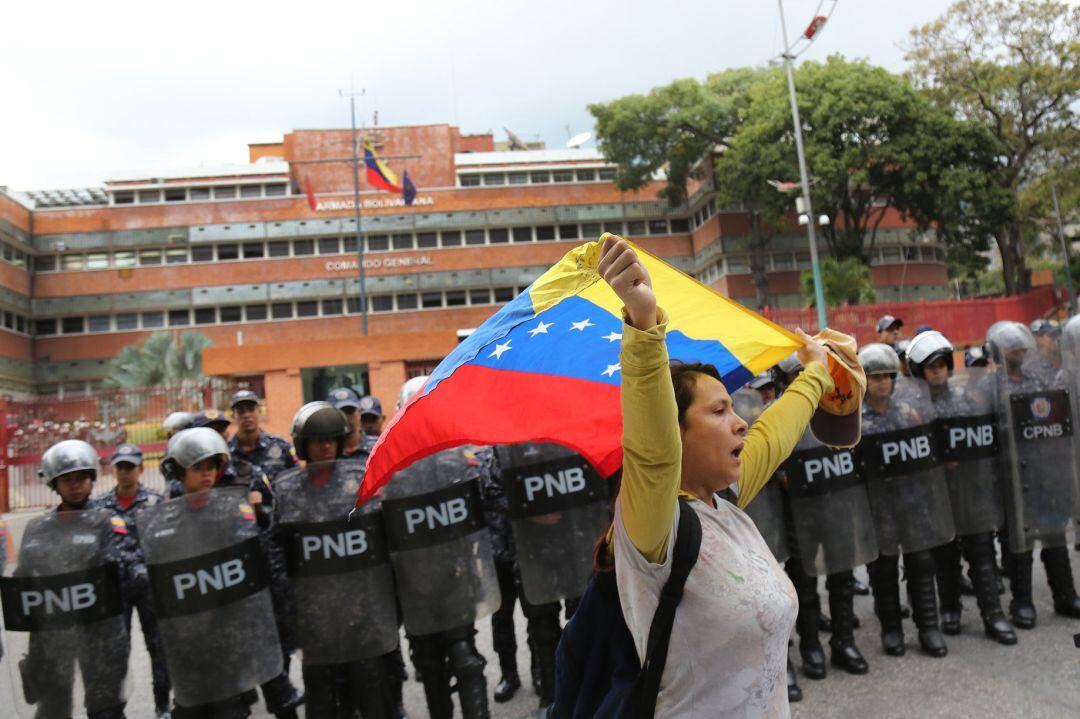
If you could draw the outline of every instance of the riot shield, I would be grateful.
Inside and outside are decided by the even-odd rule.
[[[386,654],[398,645],[399,632],[393,577],[383,528],[380,501],[374,500],[350,515],[366,465],[362,459],[340,459],[334,462],[292,469],[279,474],[274,483],[276,520],[275,543],[283,549],[291,587],[296,600],[296,645],[302,650],[304,664],[332,664],[350,662]]]
[[[744,510],[754,522],[777,562],[783,563],[791,556],[784,514],[784,500],[782,486],[773,476]],[[765,408],[758,391],[743,387],[732,394],[732,403],[736,414],[752,426]]]
[[[883,413],[876,411],[864,400],[862,423],[862,439],[858,452],[861,470],[867,481],[867,492],[881,555],[895,555],[928,549],[945,544],[956,536],[944,470],[937,444],[935,417],[928,387],[921,379],[907,378],[906,382],[897,385]]]
[[[246,488],[224,488],[182,496],[142,510],[136,519],[150,577],[151,593],[163,641],[165,658],[178,706],[194,707],[237,696],[280,674],[283,664],[269,588],[270,572],[260,546],[254,510],[246,501]]]
[[[944,466],[956,532],[961,536],[995,531],[1002,525],[1003,515],[1001,492],[998,482],[998,458],[1000,447],[998,440],[993,377],[985,368],[971,367],[957,369],[944,385],[929,385],[934,410],[937,417],[938,446]]]
[[[488,531],[484,519],[479,482],[480,472],[488,470],[481,455],[467,448],[452,448],[422,459],[395,474],[383,490],[383,513],[391,559],[406,630],[412,635],[426,635],[470,624],[494,612],[501,601]]]
[[[860,472],[855,449],[833,449],[821,444],[808,429],[783,467],[791,509],[794,531],[804,571],[813,577],[847,571],[870,562],[878,556],[878,545],[865,480]]]
[[[525,598],[532,604],[541,604],[581,596],[592,571],[592,552],[597,536],[610,525],[609,502],[606,483],[583,457],[559,445],[530,443],[498,447],[497,452],[500,462]]]
[[[136,568],[123,566],[120,543],[128,540],[128,527],[106,510],[92,509],[59,513],[54,511],[28,520],[13,518],[8,537],[16,561],[7,563],[5,575],[0,580],[0,600],[3,606],[5,663],[8,669],[4,687],[4,715],[56,719],[122,710],[125,703],[130,642],[123,612],[125,588],[134,590]],[[76,698],[76,667],[83,693],[81,705]]]
[[[1013,552],[1029,551],[1038,540],[1045,546],[1063,546],[1075,506],[1077,472],[1072,423],[1073,409],[1072,389],[1066,371],[1050,371],[1034,362],[1028,362],[1018,369],[1000,365],[997,376],[997,403],[1002,439],[1002,468],[1006,516],[1010,547]]]
[[[1063,324],[1063,330],[1060,340],[1063,367],[1068,384],[1072,405],[1072,417],[1080,417],[1080,315],[1075,315]],[[1075,478],[1077,482],[1077,488],[1074,492],[1074,518],[1080,523],[1080,471],[1077,470]],[[1080,431],[1072,433],[1074,457],[1080,460]]]

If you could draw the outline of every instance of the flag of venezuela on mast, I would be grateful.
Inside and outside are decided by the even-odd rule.
[[[373,186],[388,192],[403,193],[397,177],[376,153],[369,137],[365,136],[363,141],[364,151],[364,159],[367,181]]]

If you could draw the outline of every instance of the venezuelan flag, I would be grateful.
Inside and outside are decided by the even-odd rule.
[[[376,187],[385,191],[399,193],[403,191],[396,176],[386,165],[376,153],[369,137],[364,136],[364,160],[366,168],[366,176],[369,183]]]
[[[622,460],[619,353],[622,328],[622,303],[597,272],[602,238],[574,249],[480,327],[439,364],[420,393],[393,417],[372,451],[357,503],[366,502],[399,470],[421,458],[450,447],[466,444],[509,444],[532,441],[561,443],[586,457],[604,477],[618,469]],[[771,367],[802,345],[799,338],[636,247],[650,273],[659,304],[670,314],[666,343],[671,359],[711,363],[717,367],[729,392],[736,390],[757,373]]]

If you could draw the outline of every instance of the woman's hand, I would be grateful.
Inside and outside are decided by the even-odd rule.
[[[651,279],[644,265],[627,241],[615,235],[609,235],[605,239],[601,248],[597,271],[610,286],[625,306],[632,325],[639,330],[646,331],[656,325],[656,298],[651,285]]]
[[[806,343],[803,347],[797,350],[797,355],[803,367],[807,367],[810,362],[817,361],[827,368],[827,352],[823,344],[814,339],[808,335],[799,327],[795,332],[798,337]]]

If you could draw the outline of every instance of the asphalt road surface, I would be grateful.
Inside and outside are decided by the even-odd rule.
[[[871,597],[856,597],[856,611],[863,625],[857,632],[857,643],[872,666],[869,675],[850,676],[832,668],[826,680],[812,681],[799,675],[805,698],[791,708],[796,719],[819,717],[873,717],[877,719],[921,717],[949,717],[953,719],[995,717],[1053,718],[1080,716],[1080,650],[1074,646],[1073,635],[1080,632],[1080,621],[1055,616],[1041,563],[1036,560],[1034,584],[1039,623],[1035,630],[1021,632],[1018,646],[1003,647],[985,639],[973,597],[964,597],[963,634],[947,638],[949,653],[945,659],[925,657],[918,647],[914,624],[905,621],[908,654],[900,658],[886,657],[881,651]],[[128,715],[132,719],[153,716],[149,661],[135,618]],[[511,703],[489,705],[495,719],[535,717],[538,702],[529,685],[529,658],[525,638],[525,621],[519,610],[517,615],[518,661],[524,686]],[[0,717],[8,718],[16,696],[17,670],[8,655],[0,663]],[[489,693],[499,678],[498,662],[491,648],[490,622],[486,619],[478,623],[478,648],[490,660],[486,671]],[[421,686],[413,680],[410,663],[410,679],[405,688],[405,704],[410,717],[417,719],[428,716]],[[292,673],[297,686],[301,686],[299,662],[293,660]],[[1080,578],[1080,554],[1072,552],[1074,573]],[[252,716],[270,718],[260,700]],[[77,713],[82,691],[76,690]],[[25,514],[11,519],[25,522]]]

